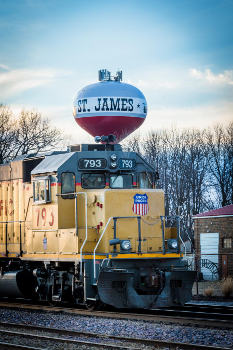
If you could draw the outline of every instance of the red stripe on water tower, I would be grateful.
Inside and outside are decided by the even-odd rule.
[[[108,116],[99,116],[81,117],[75,119],[78,125],[80,126],[94,137],[97,136],[114,134],[117,138],[116,142],[118,142],[125,138],[128,135],[137,129],[144,122],[145,118],[134,116],[129,117],[125,116]]]

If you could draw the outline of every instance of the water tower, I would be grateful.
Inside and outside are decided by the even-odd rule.
[[[74,109],[73,114],[76,121],[81,127],[94,137],[105,135],[115,135],[116,137],[113,142],[119,142],[142,125],[146,117],[147,111],[147,105],[146,100],[143,94],[139,89],[132,85],[122,82],[122,71],[118,71],[115,76],[111,76],[110,72],[105,69],[99,71],[99,82],[88,85],[79,91],[76,96],[74,102]]]

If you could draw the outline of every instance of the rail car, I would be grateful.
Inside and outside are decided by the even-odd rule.
[[[41,155],[24,155],[7,164],[0,166],[0,297],[33,298],[56,303],[63,302],[93,306],[101,303],[120,308],[145,308],[162,307],[184,303],[191,299],[192,287],[196,271],[188,271],[180,249],[180,224],[179,217],[165,217],[164,192],[160,189],[156,189],[157,173],[137,152],[124,152],[120,144],[109,143],[112,137],[100,137],[101,144],[85,144],[72,146],[66,151],[56,151]]]

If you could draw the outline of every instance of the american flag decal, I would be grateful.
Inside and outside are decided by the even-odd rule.
[[[149,210],[148,202],[148,198],[147,194],[136,194],[135,193],[134,198],[133,212],[138,215],[142,215],[143,216],[147,214]]]

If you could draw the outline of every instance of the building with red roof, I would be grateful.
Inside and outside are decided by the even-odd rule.
[[[202,217],[202,218],[205,217],[216,216],[214,217],[227,216],[232,215],[233,217],[233,204],[216,209],[201,213],[194,216],[193,218]]]
[[[194,233],[196,254],[200,262],[201,270],[205,279],[213,279],[222,278],[228,276],[233,276],[233,204],[198,214],[193,216],[194,222]],[[216,269],[213,269],[215,265]]]

